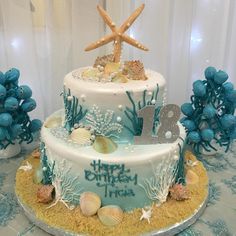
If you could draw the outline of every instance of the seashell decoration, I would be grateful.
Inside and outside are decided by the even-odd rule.
[[[96,214],[98,210],[101,206],[101,199],[96,193],[90,192],[85,192],[81,194],[80,199],[80,208],[84,216],[91,216]]]
[[[128,81],[127,77],[121,73],[120,72],[116,75],[115,76],[112,80],[112,82],[121,83],[127,83]]]
[[[52,201],[53,199],[54,190],[54,186],[52,185],[44,185],[40,187],[37,192],[37,201],[40,203],[48,203]]]
[[[199,181],[199,176],[193,171],[189,169],[188,171],[187,169],[186,178],[186,183],[189,184],[197,184]]]
[[[44,127],[48,128],[52,128],[61,126],[62,124],[62,117],[58,116],[57,117],[53,117],[46,120],[44,124]]]
[[[146,77],[144,68],[143,63],[137,60],[133,60],[135,61],[126,61],[124,65],[123,74],[128,76],[130,80],[147,80],[147,77]]]
[[[40,184],[42,182],[43,178],[43,171],[41,166],[39,164],[39,167],[34,171],[33,182],[36,184]]]
[[[82,145],[89,144],[90,144],[91,134],[91,133],[88,129],[84,128],[78,128],[74,130],[73,130],[71,134],[70,135],[70,139],[77,143]]]
[[[31,156],[37,159],[40,159],[40,152],[38,148],[34,150],[31,154]]]
[[[96,136],[95,140],[93,144],[93,147],[96,151],[100,153],[107,154],[114,152],[117,148],[117,144],[111,139],[107,137],[103,136]]]
[[[110,62],[109,64],[108,62],[104,68],[104,73],[108,75],[112,74],[113,73],[118,73],[120,68],[120,63]]]
[[[114,58],[114,55],[112,54],[108,54],[110,55],[105,55],[101,57],[97,57],[96,59],[93,67],[97,67],[100,66],[105,67],[107,63],[108,64],[109,62],[113,62]]]
[[[97,68],[89,68],[85,70],[82,72],[82,77],[85,78],[94,78],[98,77],[99,71]]]
[[[108,205],[99,209],[97,213],[98,215],[99,220],[105,225],[108,226],[114,226],[120,223],[123,219],[123,215],[124,215],[123,211],[119,206],[113,205]]]
[[[178,201],[185,200],[190,198],[189,195],[189,193],[186,187],[181,184],[174,184],[169,190],[171,198]]]

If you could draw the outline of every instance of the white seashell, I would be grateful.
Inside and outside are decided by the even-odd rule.
[[[114,226],[120,223],[122,223],[121,222],[123,218],[123,211],[119,206],[113,205],[108,205],[99,209],[97,213],[100,220],[104,225],[109,226]]]
[[[85,192],[81,194],[80,199],[80,208],[84,216],[91,216],[96,214],[98,210],[101,206],[101,200],[99,196],[95,193],[91,192]]]
[[[57,116],[59,117],[54,117],[50,118],[45,121],[44,126],[47,128],[53,128],[58,127],[62,125],[62,117]]]
[[[79,128],[74,130],[73,130],[71,134],[70,135],[70,139],[79,144],[86,144],[90,141],[91,135],[90,131],[85,128]]]

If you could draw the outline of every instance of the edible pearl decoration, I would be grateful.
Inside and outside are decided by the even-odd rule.
[[[69,101],[71,101],[73,98],[73,96],[68,96],[67,99]]]
[[[118,105],[119,110],[122,110],[123,108],[123,106],[122,105]]]
[[[151,102],[152,105],[155,105],[156,101],[154,98]]]
[[[117,118],[117,122],[121,122],[122,119],[119,115]]]

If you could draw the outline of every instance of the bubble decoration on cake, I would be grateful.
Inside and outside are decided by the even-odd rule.
[[[0,135],[0,149],[6,149],[10,144],[21,143],[24,141],[28,143],[33,142],[33,134],[37,132],[41,129],[42,122],[38,119],[31,120],[28,113],[36,108],[36,103],[32,97],[32,91],[30,87],[26,85],[19,85],[20,70],[13,68],[4,73],[0,71]]]
[[[234,114],[236,106],[236,91],[233,84],[230,82],[226,82],[228,79],[228,74],[221,70],[217,71],[214,67],[208,67],[205,71],[205,79],[195,81],[193,84],[193,94],[190,99],[190,103],[184,103],[181,107],[182,112],[185,116],[181,121],[187,131],[187,142],[192,145],[197,154],[204,150],[208,152],[214,150],[216,151],[218,146],[225,147],[225,153],[229,150],[230,145],[235,138],[236,121],[236,117]]]

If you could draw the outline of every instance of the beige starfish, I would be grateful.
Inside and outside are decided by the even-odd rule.
[[[110,28],[112,32],[111,34],[105,36],[99,40],[94,43],[90,44],[89,46],[85,48],[85,51],[89,51],[104,45],[112,41],[114,41],[114,62],[118,62],[120,61],[121,51],[121,46],[123,41],[135,47],[145,51],[149,50],[143,45],[137,41],[126,34],[125,33],[136,19],[141,13],[145,6],[143,3],[139,8],[137,8],[125,22],[118,28],[107,13],[101,6],[97,6],[97,8],[101,16],[105,22]]]

